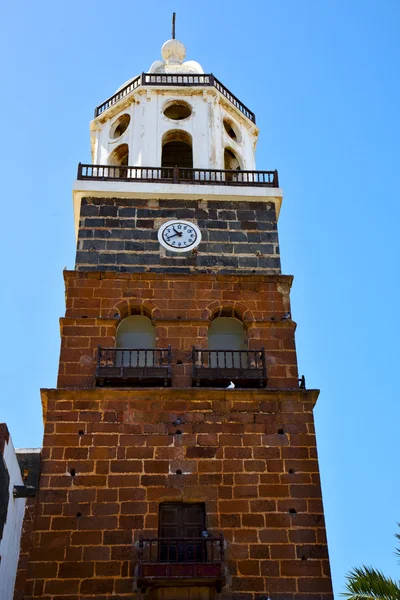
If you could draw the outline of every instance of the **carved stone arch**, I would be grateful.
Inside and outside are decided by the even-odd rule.
[[[206,307],[202,314],[202,318],[211,322],[214,319],[218,317],[231,317],[236,318],[244,323],[245,325],[254,320],[254,316],[251,310],[244,304],[240,302],[231,301],[222,303],[218,301],[214,301]]]
[[[109,156],[108,161],[108,165],[119,166],[125,166],[129,164],[129,148],[128,144],[124,143],[125,144],[121,144],[113,150]]]
[[[224,169],[230,170],[239,171],[243,169],[243,162],[241,157],[237,151],[233,148],[229,146],[225,146],[224,151]]]
[[[193,159],[192,136],[184,130],[172,130],[165,132],[162,138],[161,166],[172,168],[176,166],[186,168],[193,168]]]
[[[161,316],[161,310],[152,302],[147,301],[143,302],[138,302],[133,299],[131,300],[123,300],[116,304],[109,312],[109,317],[119,317],[121,320],[133,315],[138,315],[147,316],[152,321],[153,321]]]

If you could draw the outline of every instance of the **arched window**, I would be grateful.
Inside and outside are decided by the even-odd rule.
[[[238,158],[233,151],[229,148],[225,148],[224,153],[224,166],[225,170],[241,170],[240,162]]]
[[[108,162],[109,165],[118,166],[128,166],[129,150],[128,144],[122,144],[115,148],[112,152],[109,157]]]
[[[223,351],[242,350],[242,351],[247,349],[246,337],[243,323],[234,317],[217,317],[212,322],[208,332],[208,346],[209,350],[220,350],[221,352],[215,353],[211,353],[210,358],[211,367],[219,366],[223,368],[225,367],[229,368],[234,367],[244,366],[243,361],[246,357],[242,354],[229,352],[225,354]]]
[[[148,351],[156,348],[156,341],[155,328],[148,317],[139,315],[135,315],[125,318],[118,327],[116,337],[116,348],[128,350],[117,353],[117,367],[122,365],[125,367],[130,366],[134,367],[153,366],[153,352]]]
[[[183,168],[193,168],[192,137],[187,132],[179,130],[175,130],[165,133],[162,139],[162,150],[161,167],[173,167],[177,166]]]

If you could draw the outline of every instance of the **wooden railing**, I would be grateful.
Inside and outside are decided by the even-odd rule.
[[[102,114],[102,113],[128,95],[139,86],[155,86],[204,87],[214,87],[233,105],[252,122],[256,122],[255,114],[235,96],[212,74],[167,74],[143,73],[131,81],[124,87],[100,105],[95,108],[94,115],[95,118]]]
[[[193,346],[192,351],[192,370],[193,381],[196,386],[205,385],[226,386],[230,381],[239,386],[254,387],[254,384],[264,387],[266,385],[267,377],[265,351],[263,347],[261,350],[225,350],[227,349],[216,350],[200,349]]]
[[[129,94],[134,90],[141,85],[141,77],[140,75],[131,81],[124,87],[100,105],[95,108],[94,115],[95,118]]]
[[[231,103],[250,120],[254,123],[256,122],[255,114],[251,111],[235,96],[216,78],[213,76],[213,83],[214,87],[228,99],[230,103]]]
[[[134,384],[151,384],[160,381],[166,386],[170,384],[171,376],[171,347],[151,349],[145,348],[141,349],[119,348],[103,348],[99,345],[97,355],[96,380],[99,385],[123,385],[123,383]]]
[[[85,164],[79,163],[77,176],[77,180],[97,180],[101,181],[114,180],[133,182],[147,182],[176,183],[210,185],[223,185],[240,186],[279,187],[278,170],[270,171],[228,170],[169,167],[114,166]]]
[[[173,584],[177,586],[195,586],[214,585],[220,590],[224,582],[223,572],[224,550],[224,539],[221,533],[221,537],[195,538],[146,538],[140,537],[139,541],[138,574],[138,584],[142,587],[155,585],[160,586]]]
[[[187,87],[208,86],[213,85],[213,74],[172,74],[142,73],[142,85],[161,86],[178,86]]]

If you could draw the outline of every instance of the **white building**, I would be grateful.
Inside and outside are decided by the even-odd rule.
[[[1,423],[0,428],[0,600],[12,600],[20,547],[20,542],[26,499],[22,498],[14,498],[13,491],[15,485],[24,485],[20,469],[14,447],[6,425]]]

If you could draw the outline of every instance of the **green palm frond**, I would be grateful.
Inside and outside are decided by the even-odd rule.
[[[400,559],[400,548],[396,548],[395,551],[395,555],[399,557]],[[400,541],[400,534],[398,533],[394,535],[396,536],[395,537]],[[400,528],[400,523],[398,523],[397,524]],[[400,561],[399,562],[400,564]]]
[[[347,576],[346,592],[340,594],[350,600],[400,600],[400,582],[397,582],[387,577],[380,571],[371,567],[362,566],[361,568],[354,568]]]

